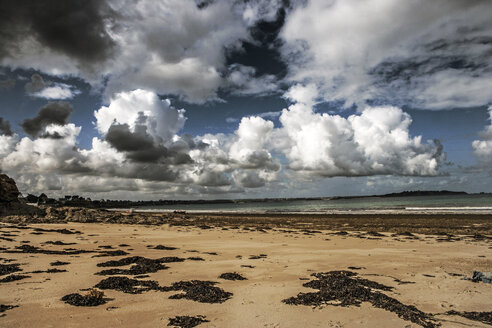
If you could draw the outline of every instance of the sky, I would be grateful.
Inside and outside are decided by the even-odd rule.
[[[96,199],[190,199],[319,197],[379,194],[409,190],[448,190],[492,193],[492,2],[488,0],[202,0],[16,0],[0,0],[0,171],[14,178],[21,192],[59,197],[75,194]]]

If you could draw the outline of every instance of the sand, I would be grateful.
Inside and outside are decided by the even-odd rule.
[[[490,311],[492,307],[492,284],[476,283],[462,279],[471,276],[473,270],[492,271],[491,239],[452,236],[414,234],[410,236],[381,232],[382,236],[355,231],[340,234],[338,230],[321,230],[308,232],[296,229],[277,228],[258,231],[254,229],[186,226],[77,223],[56,224],[29,224],[23,230],[11,224],[0,224],[0,236],[11,240],[0,239],[0,264],[18,264],[21,271],[10,273],[31,276],[20,280],[0,283],[0,304],[18,306],[0,313],[0,327],[166,327],[171,318],[183,316],[203,316],[200,327],[421,327],[415,323],[401,318],[395,313],[374,306],[369,302],[344,307],[326,304],[320,306],[290,305],[282,301],[302,293],[317,291],[302,285],[315,278],[310,274],[338,270],[356,272],[357,276],[392,288],[382,293],[406,305],[413,305],[420,311],[431,314],[436,323],[444,327],[491,327],[484,323],[445,313],[449,311]],[[149,290],[135,295],[109,289],[104,291],[105,303],[94,307],[74,306],[61,301],[62,296],[74,293],[83,294],[102,280],[113,276],[94,275],[107,267],[96,266],[106,261],[123,259],[130,256],[139,256],[151,259],[167,257],[185,258],[183,262],[170,262],[162,263],[169,268],[147,273],[140,280],[153,280],[161,287],[170,287],[174,282],[195,280],[216,282],[215,286],[233,295],[221,303],[203,303],[184,298],[173,299],[169,297],[183,292],[166,290]],[[40,253],[10,253],[22,245],[36,246]],[[218,278],[225,273],[238,273],[246,280],[231,280]],[[129,255],[113,256],[103,251],[124,250]],[[50,273],[45,271],[55,268],[67,271]],[[70,263],[53,266],[49,264],[57,261]],[[70,254],[49,251],[61,251],[68,248]],[[62,229],[82,232],[71,234]],[[129,269],[130,265],[113,268]],[[201,257],[204,261],[187,259]]]

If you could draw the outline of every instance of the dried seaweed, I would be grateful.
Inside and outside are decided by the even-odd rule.
[[[0,276],[3,275],[10,274],[10,273],[22,271],[19,267],[20,264],[0,264]]]
[[[492,312],[460,312],[452,310],[447,312],[446,313],[446,314],[451,315],[458,315],[466,318],[472,320],[481,322],[487,324],[492,325]]]
[[[13,250],[6,250],[2,252],[7,253],[25,253],[38,254],[59,255],[73,255],[85,253],[91,253],[94,251],[82,250],[76,250],[76,249],[68,251],[66,250],[62,251],[56,250],[49,250],[41,249],[37,247],[29,245],[22,245],[17,247]]]
[[[4,312],[11,309],[18,307],[19,306],[11,305],[6,305],[0,304],[0,313]]]
[[[156,245],[157,246],[151,248],[155,249],[160,250],[175,250],[178,248],[169,246],[161,245]]]
[[[121,256],[128,255],[129,253],[125,251],[121,250],[110,250],[106,251],[102,251],[98,254],[91,257],[104,257],[117,256]]]
[[[159,285],[156,281],[146,280],[141,280],[133,279],[125,277],[118,276],[116,277],[110,277],[103,280],[94,286],[95,288],[104,289],[104,290],[109,289],[114,290],[121,291],[125,293],[135,294],[139,294],[146,291],[153,290],[160,290],[161,287]]]
[[[236,272],[232,272],[234,273],[224,273],[219,276],[220,279],[231,280],[235,281],[236,280],[247,280],[246,278],[242,276],[238,273]]]
[[[135,264],[128,269],[113,269],[103,270],[95,274],[100,275],[139,275],[156,272],[162,270],[168,269],[169,267],[161,263],[181,262],[186,259],[175,257],[165,257],[157,259],[149,259],[144,257],[136,256],[132,256],[134,257],[129,257],[118,260],[109,261],[97,264],[97,266],[102,267],[117,267],[131,264]]]
[[[205,322],[209,322],[209,321],[208,319],[207,321],[205,316],[198,315],[193,317],[189,316],[177,316],[173,318],[169,318],[169,321],[168,326],[171,326],[183,328],[192,328],[197,326]]]
[[[27,278],[28,278],[32,277],[27,275],[23,275],[11,274],[13,275],[9,275],[1,279],[0,278],[0,283],[5,283],[20,280]]]
[[[287,304],[296,305],[320,306],[325,304],[337,306],[358,306],[363,302],[369,302],[374,306],[397,314],[400,318],[417,324],[427,328],[433,328],[439,326],[434,321],[431,315],[418,310],[415,306],[404,304],[395,299],[388,296],[379,291],[389,291],[393,288],[366,279],[358,278],[356,272],[346,271],[332,271],[324,273],[318,273],[312,274],[316,279],[303,284],[303,286],[319,290],[318,292],[300,293],[296,297],[292,297],[282,301]]]
[[[107,302],[104,298],[104,293],[100,291],[93,290],[89,290],[89,293],[86,295],[81,295],[77,293],[68,294],[62,297],[61,300],[68,304],[75,306],[98,306],[106,303]]]
[[[215,287],[216,282],[208,281],[203,281],[193,280],[191,281],[182,281],[174,283],[169,287],[162,287],[161,290],[166,291],[178,291],[180,290],[184,292],[183,294],[176,294],[169,297],[171,299],[179,299],[183,298],[192,300],[203,303],[222,303],[229,299],[233,294],[225,291],[219,287]]]

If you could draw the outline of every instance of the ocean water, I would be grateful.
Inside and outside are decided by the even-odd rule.
[[[383,212],[387,211],[396,212],[410,212],[414,211],[427,212],[488,212],[492,213],[492,195],[441,195],[439,196],[419,196],[397,197],[371,197],[361,198],[339,199],[307,200],[275,200],[262,202],[240,201],[233,203],[195,204],[183,204],[147,207],[140,207],[135,209],[139,211],[163,211],[212,212],[244,212],[277,213],[287,212],[298,213],[326,213],[352,211],[373,212]]]

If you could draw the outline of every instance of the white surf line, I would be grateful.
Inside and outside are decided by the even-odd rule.
[[[405,210],[431,210],[438,211],[442,210],[447,211],[447,210],[452,211],[466,211],[470,210],[475,211],[488,210],[492,210],[492,207],[405,207]]]

